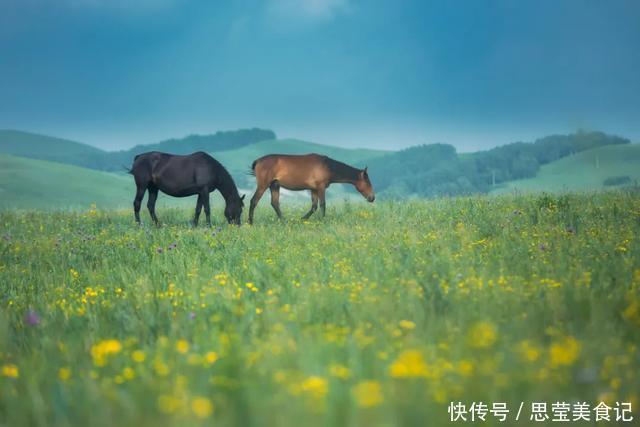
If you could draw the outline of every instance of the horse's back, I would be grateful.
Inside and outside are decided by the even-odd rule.
[[[253,163],[252,168],[257,180],[264,185],[269,185],[272,181],[277,181],[285,188],[296,190],[316,187],[318,182],[323,182],[328,179],[329,173],[326,165],[325,156],[314,153],[301,155],[285,154],[272,154],[264,156],[258,159]]]
[[[185,168],[189,169],[200,165],[213,164],[220,164],[215,159],[205,152],[200,151],[185,155],[172,154],[158,151],[152,151],[150,152],[142,153],[135,156],[133,164],[132,173],[135,173],[135,168],[141,168],[150,172],[159,168],[163,168],[167,165],[174,165],[181,169]]]
[[[228,173],[221,164],[208,154],[201,151],[185,155],[179,155],[153,151],[136,156],[131,172],[139,185],[151,183],[165,193],[177,197],[182,197],[198,193],[204,188],[213,189],[217,187],[221,181],[232,179]]]
[[[271,154],[263,156],[253,162],[252,169],[259,165],[270,166],[272,167],[278,164],[304,167],[308,167],[312,165],[320,165],[325,163],[326,156],[315,153],[311,153],[307,154],[298,155],[294,154]]]

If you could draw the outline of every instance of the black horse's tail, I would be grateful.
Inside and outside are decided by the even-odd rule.
[[[135,163],[135,162],[140,156],[140,154],[139,154],[135,156],[133,161],[133,165],[129,168],[123,165],[122,166],[123,169],[129,174],[134,174],[133,170]]]

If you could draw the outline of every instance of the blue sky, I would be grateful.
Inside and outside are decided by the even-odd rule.
[[[602,130],[640,140],[640,2],[587,0],[479,1],[238,0],[234,1],[179,0],[3,0],[0,9],[0,128],[15,128],[66,137],[110,149],[190,134],[257,126],[271,128],[281,137],[292,137],[348,147],[373,147],[395,149],[421,143],[449,142],[463,152],[580,128]]]

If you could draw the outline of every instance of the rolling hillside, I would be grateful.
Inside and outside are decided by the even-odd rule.
[[[222,131],[207,135],[191,135],[183,138],[171,139],[154,144],[138,145],[130,149],[121,151],[106,151],[81,143],[27,132],[12,130],[0,130],[0,153],[86,167],[91,169],[120,172],[131,164],[135,155],[149,151],[161,151],[179,154],[185,154],[197,151],[215,151],[232,150],[261,141],[276,139],[273,131],[254,128],[229,131]]]
[[[57,210],[75,209],[88,210],[94,202],[98,208],[120,208],[131,209],[135,188],[133,178],[129,175],[98,171],[76,166],[0,154],[0,209],[14,208],[21,209],[47,209]],[[162,195],[158,200],[158,208],[172,206],[195,205],[195,198],[177,199]],[[213,204],[219,203],[218,196],[211,200]],[[145,212],[147,205],[143,205]]]
[[[79,143],[58,139],[19,133],[12,135],[5,133],[4,136],[21,144],[4,144],[1,149],[10,150],[25,157],[0,154],[0,208],[67,209],[87,208],[94,202],[100,207],[119,208],[131,208],[134,186],[132,177],[122,173],[111,173],[63,163],[80,158],[85,154],[108,153]],[[254,178],[246,174],[253,160],[268,153],[298,153],[319,152],[353,164],[361,164],[367,160],[385,153],[384,151],[361,149],[352,150],[289,139],[260,142],[232,150],[225,150],[213,153],[231,172],[239,187],[241,193],[250,198],[255,187]],[[329,199],[341,199],[347,197],[359,197],[355,191],[337,183],[328,194]],[[195,204],[195,198],[177,199],[162,194],[158,200],[158,207]],[[289,192],[283,190],[283,197],[306,203],[308,198],[306,192]],[[223,202],[216,192],[211,200],[214,206]],[[25,156],[59,159],[60,162],[33,159]],[[268,206],[268,194],[262,202]]]
[[[13,130],[0,130],[0,153],[5,154],[30,158],[53,161],[61,163],[88,166],[87,164],[92,159],[108,155],[108,153],[95,147],[74,141],[37,134]]]
[[[379,197],[400,197],[412,195],[431,197],[442,194],[455,195],[458,187],[469,189],[464,194],[489,192],[496,194],[513,191],[575,191],[614,188],[616,184],[632,184],[640,179],[640,144],[621,144],[603,134],[578,134],[568,137],[580,142],[593,142],[591,136],[596,135],[598,144],[616,143],[589,149],[531,168],[531,178],[503,182],[491,189],[491,180],[479,172],[479,166],[504,174],[512,166],[517,173],[525,166],[532,165],[530,151],[536,148],[535,144],[516,143],[492,150],[459,156],[453,147],[441,144],[419,146],[396,152],[367,149],[347,149],[292,139],[275,139],[246,144],[246,135],[257,138],[261,131],[253,130],[214,134],[211,138],[191,137],[181,140],[170,140],[172,144],[186,143],[184,149],[193,145],[218,146],[220,150],[207,150],[231,171],[242,194],[250,198],[255,187],[255,179],[247,173],[253,160],[270,153],[295,154],[317,152],[360,167],[367,165]],[[100,207],[130,209],[134,188],[132,177],[123,173],[104,172],[99,164],[93,169],[63,163],[81,163],[91,159],[108,159],[109,154],[122,156],[124,152],[107,152],[73,141],[14,131],[0,131],[0,208],[68,209],[73,208],[87,209],[94,201]],[[339,200],[346,198],[361,200],[360,195],[349,185],[334,184],[327,194],[328,199]],[[195,204],[195,198],[177,199],[162,195],[158,200],[159,207]],[[292,202],[308,203],[308,192],[290,192],[283,190],[282,194]],[[550,150],[573,150],[575,146],[559,140],[549,146]],[[217,192],[211,201],[215,207],[222,201]],[[549,156],[548,150],[542,149],[535,153]],[[268,206],[268,193],[261,203]],[[47,161],[25,157],[47,158],[54,161]],[[239,148],[230,149],[237,141]],[[484,186],[473,186],[480,181]]]
[[[133,183],[130,176],[120,175],[96,171],[80,167],[52,162],[23,158],[0,154],[0,208],[88,208],[93,202],[99,206],[122,207],[131,205]]]
[[[527,192],[546,191],[551,192],[600,190],[613,187],[604,185],[604,181],[608,178],[629,176],[630,183],[640,182],[640,144],[606,146],[582,152],[542,166],[534,178],[512,181],[492,191],[493,194],[517,191]]]

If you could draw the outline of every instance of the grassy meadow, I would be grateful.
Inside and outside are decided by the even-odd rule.
[[[499,196],[329,205],[326,219],[299,220],[304,208],[282,205],[287,220],[279,223],[266,200],[257,209],[255,226],[223,225],[220,204],[213,210],[214,228],[187,226],[192,209],[175,208],[158,211],[163,227],[142,226],[135,227],[131,210],[101,210],[88,207],[81,212],[0,211],[0,426],[162,426],[166,425],[321,426],[442,425],[449,421],[448,402],[507,402],[514,413],[522,402],[629,402],[638,420],[640,377],[640,197],[631,191],[590,194]],[[489,416],[486,425],[499,424]]]
[[[64,209],[88,207],[87,201],[91,200],[99,205],[118,206],[131,205],[135,192],[135,185],[130,175],[121,175],[93,170],[72,165],[0,154],[0,209],[20,208],[25,209]]]

